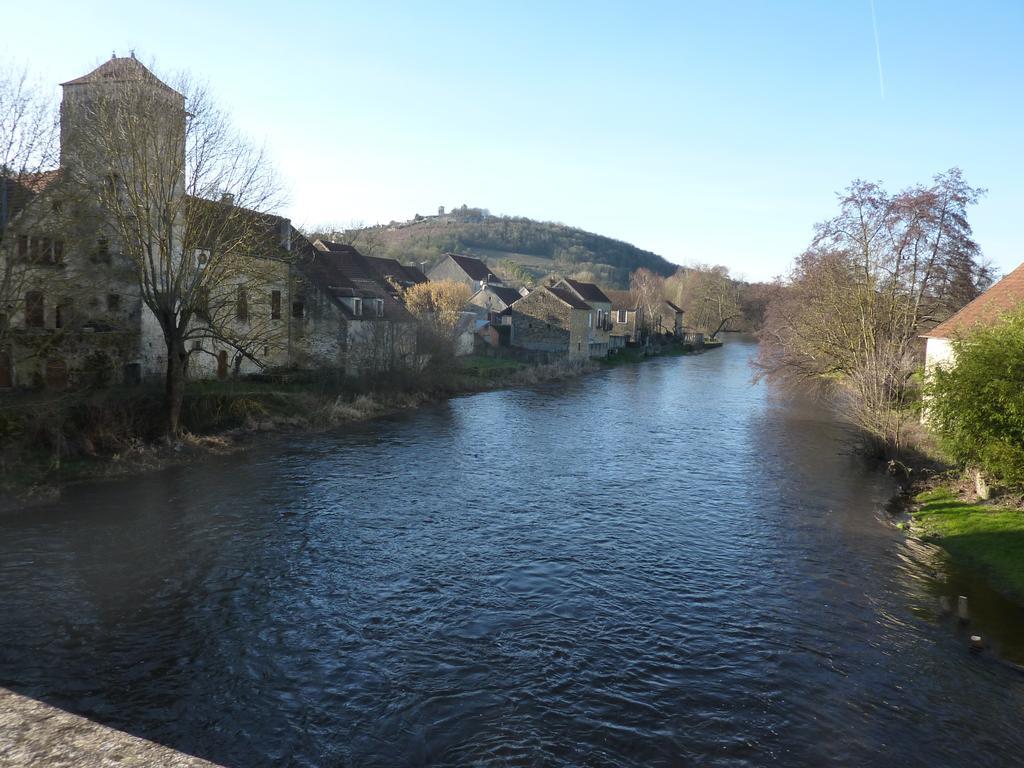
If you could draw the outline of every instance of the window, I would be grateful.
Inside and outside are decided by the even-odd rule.
[[[115,313],[119,311],[121,306],[120,297],[118,294],[108,294],[107,299],[107,310],[111,313]]]
[[[588,313],[588,328],[593,328],[594,326],[594,318],[593,313]]]
[[[29,244],[29,261],[36,263],[46,263],[50,261],[51,255],[49,238],[43,237],[32,237]]]
[[[201,319],[208,321],[210,320],[210,301],[209,288],[204,286],[197,289],[195,305],[195,314]]]
[[[616,318],[616,322],[623,323],[627,322],[627,314],[628,314],[626,310],[617,310],[616,313],[617,317]]]
[[[357,297],[353,299],[353,314],[356,316],[362,316],[362,299]]]
[[[105,179],[106,191],[108,195],[113,196],[116,192],[118,187],[119,177],[115,172],[107,175]]]
[[[27,261],[29,248],[29,239],[27,235],[19,235],[17,239],[17,259],[20,261]]]
[[[110,263],[110,255],[109,240],[106,238],[98,238],[96,248],[93,258],[93,262],[104,263]]]
[[[202,351],[202,341],[198,339],[193,340],[192,347],[192,351]]]
[[[64,297],[56,307],[55,318],[55,327],[59,329],[68,327],[73,322],[73,316],[74,302],[72,298]]]
[[[281,293],[278,289],[271,292],[271,319],[280,319],[281,313]]]
[[[248,319],[248,311],[246,290],[244,286],[239,286],[237,290],[236,305],[236,319],[242,322],[246,322]]]
[[[304,318],[304,302],[300,300],[292,303],[292,318]]]
[[[64,240],[53,240],[53,247],[52,260],[54,264],[59,264],[63,263],[64,251]]]
[[[376,310],[376,317],[384,317],[384,300],[379,298],[375,300]]]
[[[209,261],[211,253],[209,249],[195,249],[193,254],[197,267],[201,269],[207,265]]]
[[[44,297],[42,292],[36,291],[30,291],[26,295],[25,323],[28,328],[44,328]]]

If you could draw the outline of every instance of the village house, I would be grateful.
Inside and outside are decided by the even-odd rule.
[[[430,281],[452,280],[466,285],[474,292],[484,285],[503,285],[503,281],[491,271],[483,261],[474,257],[450,253],[444,256],[436,265],[429,270],[427,276]]]
[[[995,325],[1004,314],[1024,309],[1024,263],[1015,269],[949,318],[921,336],[926,340],[925,353],[925,367],[926,373],[938,366],[955,365],[955,354],[951,343],[953,339],[968,334],[973,328]]]
[[[473,310],[476,317],[475,332],[483,344],[489,347],[508,347],[511,342],[511,317],[506,311],[513,304],[529,292],[524,289],[520,290],[501,285],[485,284],[470,298],[468,309]]]
[[[589,329],[594,310],[588,304],[566,289],[555,287],[540,287],[515,302],[505,311],[511,319],[511,346],[530,351],[551,353],[576,358],[585,358],[589,356]]]
[[[517,289],[502,285],[492,284],[485,284],[478,289],[469,300],[470,305],[481,310],[478,314],[486,317],[502,312],[525,295]]]
[[[611,300],[596,284],[580,281],[569,278],[563,278],[554,285],[568,291],[589,305],[593,310],[593,314],[589,321],[588,332],[589,353],[591,357],[598,358],[606,357],[611,347],[611,340],[610,333],[612,326],[610,317],[611,309]]]
[[[645,338],[645,321],[643,309],[636,298],[630,291],[618,290],[606,290],[606,294],[611,302],[611,326],[610,336],[612,348],[641,343]]]
[[[318,239],[313,244],[318,250],[336,253],[358,253],[365,272],[372,275],[377,284],[384,288],[392,296],[400,299],[401,292],[415,285],[427,282],[427,277],[418,267],[403,265],[398,260],[380,257],[371,257],[360,253],[351,245]]]
[[[351,246],[333,243],[329,249],[319,240],[312,248],[312,255],[299,261],[298,269],[306,278],[304,285],[313,292],[328,295],[337,307],[336,312],[327,312],[321,317],[327,319],[328,327],[322,328],[317,324],[321,318],[313,317],[310,328],[313,341],[329,338],[332,324],[339,323],[336,364],[348,375],[357,375],[400,367],[415,367],[417,325],[415,319],[395,296],[395,275],[405,274],[385,264],[385,270]],[[329,361],[313,353],[308,364],[320,368]]]

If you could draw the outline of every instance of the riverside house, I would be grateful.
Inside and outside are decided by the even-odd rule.
[[[605,357],[612,347],[610,332],[612,327],[610,317],[612,304],[610,298],[596,284],[574,280],[569,278],[564,278],[557,283],[555,287],[568,291],[587,304],[592,308],[593,312],[588,322],[588,333],[589,355],[593,357]],[[617,340],[616,346],[622,346]]]
[[[613,347],[639,343],[644,339],[644,312],[637,299],[630,291],[618,290],[609,290],[605,292],[611,301],[611,328],[610,335]]]
[[[594,310],[588,304],[569,291],[563,288],[545,286],[537,289],[515,302],[505,311],[510,318],[512,346],[526,351],[551,353],[576,358],[585,358],[589,356],[589,332]]]
[[[926,340],[925,357],[925,368],[926,372],[937,366],[955,365],[955,355],[951,343],[953,339],[968,333],[974,328],[995,325],[1003,314],[1024,309],[1024,263],[1015,269],[949,318],[921,336]]]

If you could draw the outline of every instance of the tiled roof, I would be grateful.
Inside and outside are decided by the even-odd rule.
[[[471,279],[477,281],[487,281],[493,283],[501,284],[502,282],[487,266],[483,261],[474,257],[460,255],[452,253],[446,255],[453,260],[466,274]]]
[[[630,291],[622,290],[610,290],[604,291],[611,301],[613,310],[623,310],[636,311],[638,304],[637,300]]]
[[[407,286],[427,282],[427,278],[417,269],[406,267],[396,260],[387,258],[364,256],[366,261],[376,272],[380,279],[385,280],[390,277],[400,284]]]
[[[489,285],[484,289],[491,292],[507,306],[522,298],[522,295],[515,289],[510,287],[497,285]]]
[[[62,86],[79,85],[103,82],[127,82],[136,81],[152,83],[174,93],[178,93],[162,81],[133,56],[129,57],[113,57],[86,75],[61,83]]]
[[[609,297],[596,284],[574,280],[566,277],[563,281],[568,285],[586,302],[606,302],[611,303]]]
[[[562,288],[548,287],[547,289],[558,298],[575,309],[586,310],[592,310],[591,306],[570,291]]]
[[[57,181],[61,172],[58,169],[44,172],[19,174],[15,177],[0,180],[5,190],[0,190],[0,193],[6,192],[7,204],[7,221],[13,220],[28,204],[34,197],[45,190]]]
[[[379,278],[371,262],[356,249],[347,245],[344,250],[338,250],[323,254],[332,260],[340,271],[356,287],[358,294],[364,297],[380,298],[384,300],[385,318],[401,322],[412,322],[413,318],[399,301],[391,295],[390,286]],[[362,318],[367,319],[365,314]]]
[[[1003,314],[1024,308],[1024,263],[992,286],[988,290],[960,309],[957,313],[922,336],[926,338],[950,338],[966,332],[978,325],[993,325]]]

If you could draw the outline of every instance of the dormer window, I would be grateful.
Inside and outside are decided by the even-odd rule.
[[[381,297],[375,300],[376,316],[379,317],[384,317],[384,301]]]

